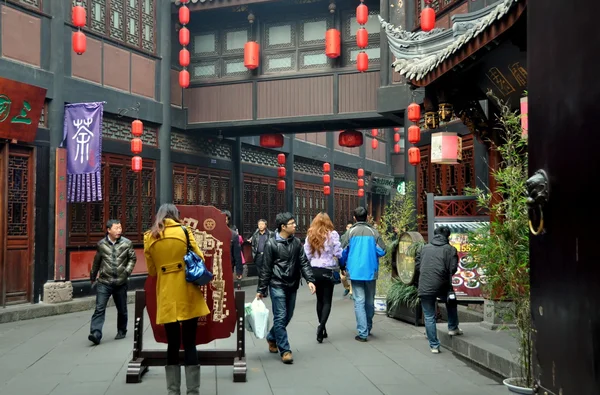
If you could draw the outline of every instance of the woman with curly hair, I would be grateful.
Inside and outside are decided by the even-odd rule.
[[[335,230],[332,222],[328,214],[321,212],[315,216],[307,233],[306,241],[304,247],[307,258],[310,260],[316,282],[315,282],[317,298],[317,304],[316,308],[319,325],[317,329],[317,342],[322,343],[323,339],[328,337],[326,329],[326,325],[331,309],[334,286],[335,284],[333,271],[339,269],[337,259],[341,257],[342,252],[339,234]]]

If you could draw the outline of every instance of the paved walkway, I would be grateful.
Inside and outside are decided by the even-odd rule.
[[[305,286],[299,292],[295,315],[289,328],[290,340],[296,362],[289,366],[281,363],[277,355],[268,353],[266,342],[247,334],[248,383],[232,383],[232,367],[202,367],[201,394],[206,395],[285,395],[298,394],[323,395],[404,395],[503,395],[507,393],[505,388],[495,380],[475,370],[447,351],[437,355],[430,354],[423,330],[383,316],[377,316],[372,337],[366,344],[354,341],[355,327],[352,301],[341,299],[342,287],[336,287],[334,306],[328,327],[329,338],[319,345],[315,339],[316,318],[314,297],[309,294]],[[10,323],[0,325],[0,395],[130,395],[166,395],[163,368],[151,368],[140,384],[125,384],[125,375],[132,348],[132,337],[118,341],[113,340],[116,330],[116,311],[111,307],[107,314],[104,341],[94,348],[87,339],[91,311]],[[234,340],[226,339],[202,347],[234,348]],[[151,330],[146,319],[145,346],[155,348]],[[246,287],[247,301],[253,299],[255,287]],[[133,321],[130,316],[129,326],[131,335]],[[130,315],[133,311],[133,305],[129,305]]]

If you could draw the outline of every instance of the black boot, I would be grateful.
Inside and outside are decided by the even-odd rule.
[[[317,339],[318,343],[322,343],[322,342],[324,338],[323,331],[320,325],[317,328]]]

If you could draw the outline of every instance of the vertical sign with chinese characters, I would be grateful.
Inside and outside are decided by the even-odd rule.
[[[39,121],[44,104],[46,93],[46,89],[0,77],[0,138],[28,142],[33,142],[35,139]]]
[[[55,211],[56,215],[55,222],[55,255],[54,259],[55,265],[55,271],[54,280],[65,280],[66,248],[67,206],[66,194],[67,184],[67,150],[64,148],[57,148],[56,153],[56,182]]]

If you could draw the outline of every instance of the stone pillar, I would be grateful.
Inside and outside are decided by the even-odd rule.
[[[171,84],[170,80],[171,64],[171,47],[172,31],[171,8],[172,3],[169,1],[161,1],[157,7],[159,39],[160,69],[160,100],[162,104],[162,123],[159,130],[158,139],[160,154],[160,159],[158,179],[159,179],[159,204],[172,202],[173,190],[171,158],[171,151],[170,147],[171,139]]]
[[[293,214],[295,210],[294,187],[294,155],[295,139],[295,135],[290,135],[289,143],[290,147],[288,156],[286,162],[286,180],[285,203],[285,210]]]
[[[244,231],[249,232],[253,229],[243,229],[243,178],[241,158],[242,157],[241,138],[237,137],[233,142],[232,157],[231,159],[233,167],[232,176],[232,206],[230,209],[232,213],[232,221],[239,228],[239,233],[243,235]]]

